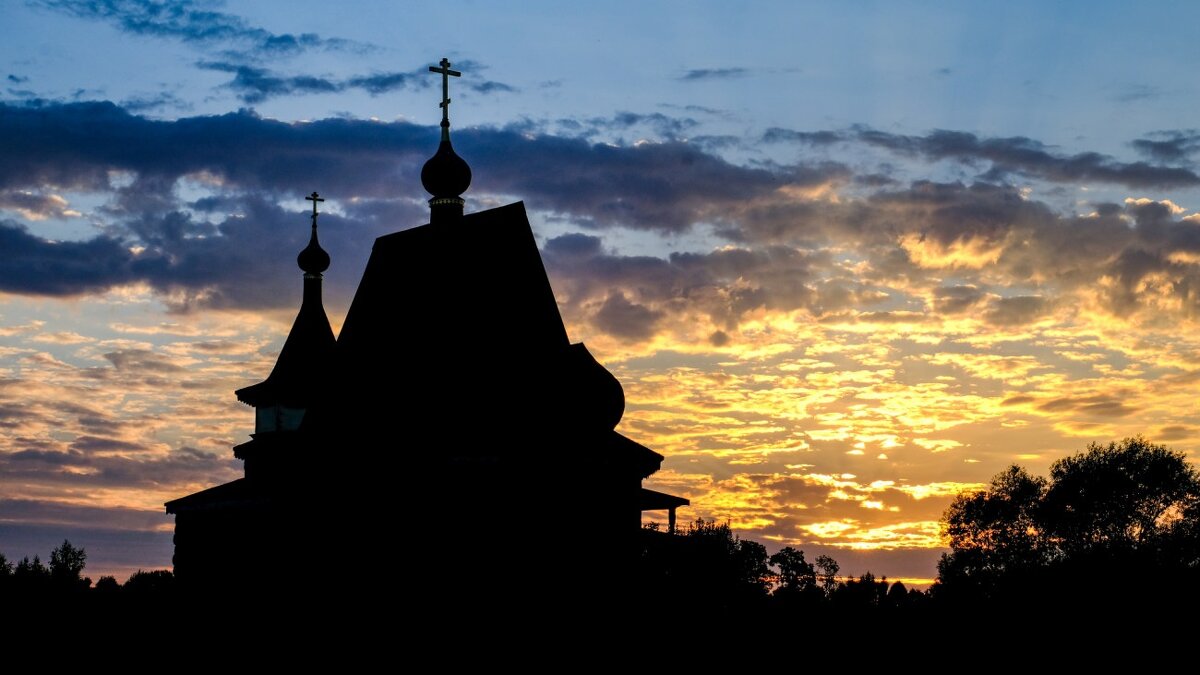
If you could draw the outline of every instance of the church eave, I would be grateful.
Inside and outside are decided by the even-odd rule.
[[[164,503],[166,513],[175,515],[188,512],[232,507],[249,503],[262,501],[266,498],[255,490],[245,478],[240,478],[227,483],[210,488]]]

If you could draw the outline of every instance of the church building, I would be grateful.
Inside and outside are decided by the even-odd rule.
[[[398,584],[477,585],[514,592],[555,587],[565,575],[617,579],[637,564],[642,510],[674,511],[688,500],[642,488],[640,482],[658,470],[664,457],[614,430],[624,412],[623,386],[579,343],[570,342],[522,202],[465,215],[462,195],[471,183],[471,170],[450,144],[448,77],[459,75],[445,58],[435,71],[443,78],[441,141],[420,177],[430,195],[430,223],[378,237],[339,335],[335,338],[321,302],[322,274],[332,262],[317,240],[318,194],[314,192],[310,242],[297,258],[304,284],[302,304],[273,370],[263,382],[236,391],[238,400],[256,409],[252,439],[232,449],[244,463],[245,477],[168,502],[167,513],[176,515],[174,570],[180,583],[195,588],[269,588],[321,581],[324,556],[331,552],[363,566],[355,588],[380,583],[379,574]],[[455,572],[466,561],[479,573],[472,579]],[[380,556],[397,557],[389,569],[375,569]]]

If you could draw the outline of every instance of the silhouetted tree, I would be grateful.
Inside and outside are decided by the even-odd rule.
[[[52,550],[50,557],[49,568],[50,577],[55,587],[64,590],[78,590],[90,586],[90,579],[85,584],[82,575],[82,571],[86,565],[87,555],[85,549],[74,546],[65,538],[61,545]]]
[[[744,585],[748,594],[752,596],[765,595],[770,585],[771,575],[768,563],[768,556],[765,546],[758,542],[738,539],[736,545],[737,576],[740,584]]]
[[[122,588],[114,576],[104,575],[99,578],[95,584],[94,588],[97,592],[108,593],[119,591]]]
[[[817,587],[817,576],[815,567],[806,561],[803,551],[790,547],[785,547],[769,558],[769,563],[778,569],[778,581],[779,585],[775,591],[776,594],[797,594],[806,592]]]
[[[0,594],[4,593],[12,586],[13,564],[0,552]]]
[[[887,595],[889,585],[885,579],[879,581],[872,573],[868,571],[856,579],[849,579],[837,587],[833,594],[832,599],[835,607],[841,611],[860,612],[869,611],[881,606]]]
[[[15,566],[13,576],[13,584],[19,591],[36,592],[44,591],[49,584],[50,578],[49,570],[42,563],[39,556],[35,555],[31,561],[27,555]]]
[[[140,569],[129,577],[122,588],[125,592],[130,593],[164,595],[174,590],[175,586],[175,578],[171,570],[156,570],[144,571]]]
[[[891,585],[887,592],[885,605],[890,608],[897,609],[901,609],[907,607],[908,601],[909,591],[902,582],[897,581]]]
[[[804,551],[792,548],[792,546],[785,546],[774,555],[770,557],[770,564],[779,569],[779,589],[789,591],[804,591],[817,584],[817,571],[809,561],[804,560]]]
[[[840,565],[832,557],[825,555],[820,555],[814,561],[821,587],[827,597],[831,597],[837,586],[838,582],[837,577],[840,570]]]
[[[730,594],[747,596],[764,595],[770,582],[770,573],[765,546],[749,540],[740,540],[732,531],[728,523],[718,523],[699,519],[691,524],[684,536],[690,547],[689,553],[706,573],[711,575],[712,583],[725,586]]]
[[[785,547],[769,558],[769,562],[779,570],[775,576],[776,586],[771,596],[777,609],[796,614],[798,616],[817,609],[826,602],[826,594],[818,584],[816,567],[805,559],[804,551],[789,547]]]
[[[656,599],[655,603],[710,608],[741,606],[765,599],[773,576],[768,565],[768,557],[765,547],[757,542],[738,539],[728,524],[699,519],[674,536],[648,530],[643,540],[644,547],[641,562],[643,596]]]
[[[1200,477],[1183,455],[1138,437],[1106,445],[1090,444],[1087,452],[1055,462],[1050,471],[1051,483],[1045,498],[1044,520],[1055,545],[1067,556],[1100,553],[1125,552],[1148,548],[1156,549],[1170,539],[1175,529],[1200,502]]]
[[[1200,562],[1200,531],[1196,524],[1200,509],[1200,476],[1182,454],[1137,437],[1106,445],[1090,444],[1085,452],[1054,462],[1048,482],[1014,466],[995,477],[986,490],[956,498],[942,519],[952,552],[941,557],[934,593],[948,599],[1024,603],[1023,597],[1056,598],[1059,606],[1117,602],[1124,587],[1112,583],[1136,570],[1148,585],[1125,598],[1142,602],[1179,595],[1168,585],[1178,585],[1184,574],[1196,581]],[[1103,597],[1093,592],[1095,588],[1113,589]]]
[[[1030,475],[1024,468],[1014,465],[993,478],[986,490],[957,496],[943,516],[943,526],[953,552],[943,555],[938,565],[939,577],[946,583],[968,584],[975,587],[992,587],[1002,578],[1024,573],[1045,563],[1048,559],[1044,525],[1040,522],[1042,502],[1047,490],[1046,479]]]

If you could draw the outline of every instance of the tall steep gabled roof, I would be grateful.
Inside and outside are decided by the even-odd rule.
[[[486,348],[492,358],[504,358],[565,348],[568,344],[567,334],[522,202],[461,216],[453,222],[429,224],[378,237],[338,339],[339,352],[347,366],[361,358],[423,358],[419,347],[428,347],[441,357],[469,358],[470,352]],[[472,349],[454,354],[454,345]]]
[[[304,287],[301,307],[273,370],[265,381],[236,391],[237,400],[255,407],[277,405],[295,408],[306,408],[316,399],[327,380],[329,371],[335,358],[336,340],[322,304],[321,292],[322,274],[329,266],[330,257],[320,246],[317,234],[317,218],[316,203],[319,196],[314,192],[311,198],[314,202],[312,229],[309,245],[297,256],[297,264],[304,273]]]
[[[334,359],[336,342],[331,326],[321,304],[309,302],[305,299],[271,373],[263,382],[240,389],[235,392],[239,401],[256,407],[275,405],[298,408],[305,408],[316,398],[328,378],[328,371]]]

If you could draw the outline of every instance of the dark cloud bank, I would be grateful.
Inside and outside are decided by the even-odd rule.
[[[113,199],[103,212],[107,232],[88,241],[52,243],[12,219],[0,222],[0,237],[11,254],[0,261],[0,289],[12,292],[59,295],[93,292],[132,281],[144,281],[163,291],[208,289],[211,305],[266,306],[282,301],[277,279],[293,277],[292,261],[278,252],[301,249],[306,232],[300,216],[278,207],[280,197],[297,198],[315,188],[344,204],[343,214],[323,218],[323,240],[337,260],[363,259],[376,235],[422,223],[425,213],[418,171],[436,144],[436,129],[402,122],[384,123],[333,118],[305,124],[267,120],[247,112],[163,122],[133,115],[111,103],[0,105],[0,135],[11,141],[0,159],[0,195],[74,191],[110,194]],[[789,182],[822,181],[824,170],[772,171],[739,167],[680,142],[618,148],[548,135],[530,136],[515,129],[470,129],[455,132],[456,148],[471,160],[477,178],[471,194],[521,195],[540,208],[567,214],[594,227],[621,226],[672,231],[684,231],[711,209],[761,195]],[[176,182],[187,176],[208,184],[216,195],[189,202],[176,195]]]
[[[937,130],[924,136],[902,135],[858,127],[847,131],[798,131],[772,127],[763,134],[765,142],[797,142],[820,146],[838,143],[860,143],[900,154],[934,160],[949,159],[967,163],[988,162],[992,167],[983,177],[1002,181],[1008,174],[1020,174],[1051,182],[1073,183],[1086,182],[1110,183],[1136,188],[1174,188],[1200,185],[1200,177],[1190,169],[1149,164],[1145,162],[1122,162],[1103,154],[1088,152],[1066,155],[1058,153],[1040,142],[1026,137],[983,138],[968,132]],[[1158,161],[1177,161],[1197,146],[1195,136],[1179,134],[1162,140],[1144,139],[1132,142],[1135,148]]]
[[[1055,307],[1054,295],[1106,278],[1109,307],[1125,315],[1143,306],[1146,278],[1163,277],[1189,313],[1196,312],[1200,279],[1188,257],[1200,253],[1200,229],[1156,203],[1099,204],[1093,217],[1068,216],[1023,195],[1001,178],[1011,172],[1039,175],[1049,181],[1111,180],[1131,187],[1192,185],[1198,179],[1189,169],[1120,161],[1091,153],[1059,155],[1031,139],[985,139],[952,131],[906,137],[865,130],[842,132],[768,132],[769,137],[813,144],[860,142],[905,155],[991,164],[975,184],[864,180],[842,164],[737,165],[682,139],[616,146],[516,127],[455,130],[455,145],[475,170],[470,198],[521,198],[537,209],[594,231],[613,227],[648,230],[667,236],[704,227],[731,245],[717,251],[656,257],[625,256],[602,250],[600,240],[582,232],[547,243],[547,263],[568,308],[610,334],[631,341],[645,340],[674,313],[701,312],[728,335],[748,311],[807,309],[816,316],[856,309],[955,312],[980,305],[988,322],[1005,327],[1037,320]],[[217,307],[294,307],[298,291],[293,259],[279,252],[300,250],[307,235],[302,214],[279,206],[316,188],[341,206],[322,220],[323,242],[343,269],[331,271],[331,284],[348,296],[375,236],[422,223],[426,213],[417,173],[436,142],[435,127],[343,119],[288,124],[246,112],[164,121],[145,119],[108,102],[0,105],[0,134],[9,146],[0,157],[0,205],[61,215],[62,202],[49,194],[74,191],[107,194],[111,201],[98,213],[104,232],[90,240],[53,242],[17,220],[0,220],[0,291],[73,296],[136,281],[148,283],[187,309],[191,302]],[[986,252],[987,280],[976,267],[956,267],[954,283],[936,282],[913,247],[939,254],[964,248]],[[929,284],[930,306],[873,306],[901,279],[909,287]],[[852,183],[873,186],[861,199],[835,201],[802,196],[811,187]],[[672,130],[664,119],[627,113],[590,127],[649,124]],[[870,265],[851,274],[826,252],[833,246],[853,251]],[[184,177],[211,193],[188,201],[176,187]]]

